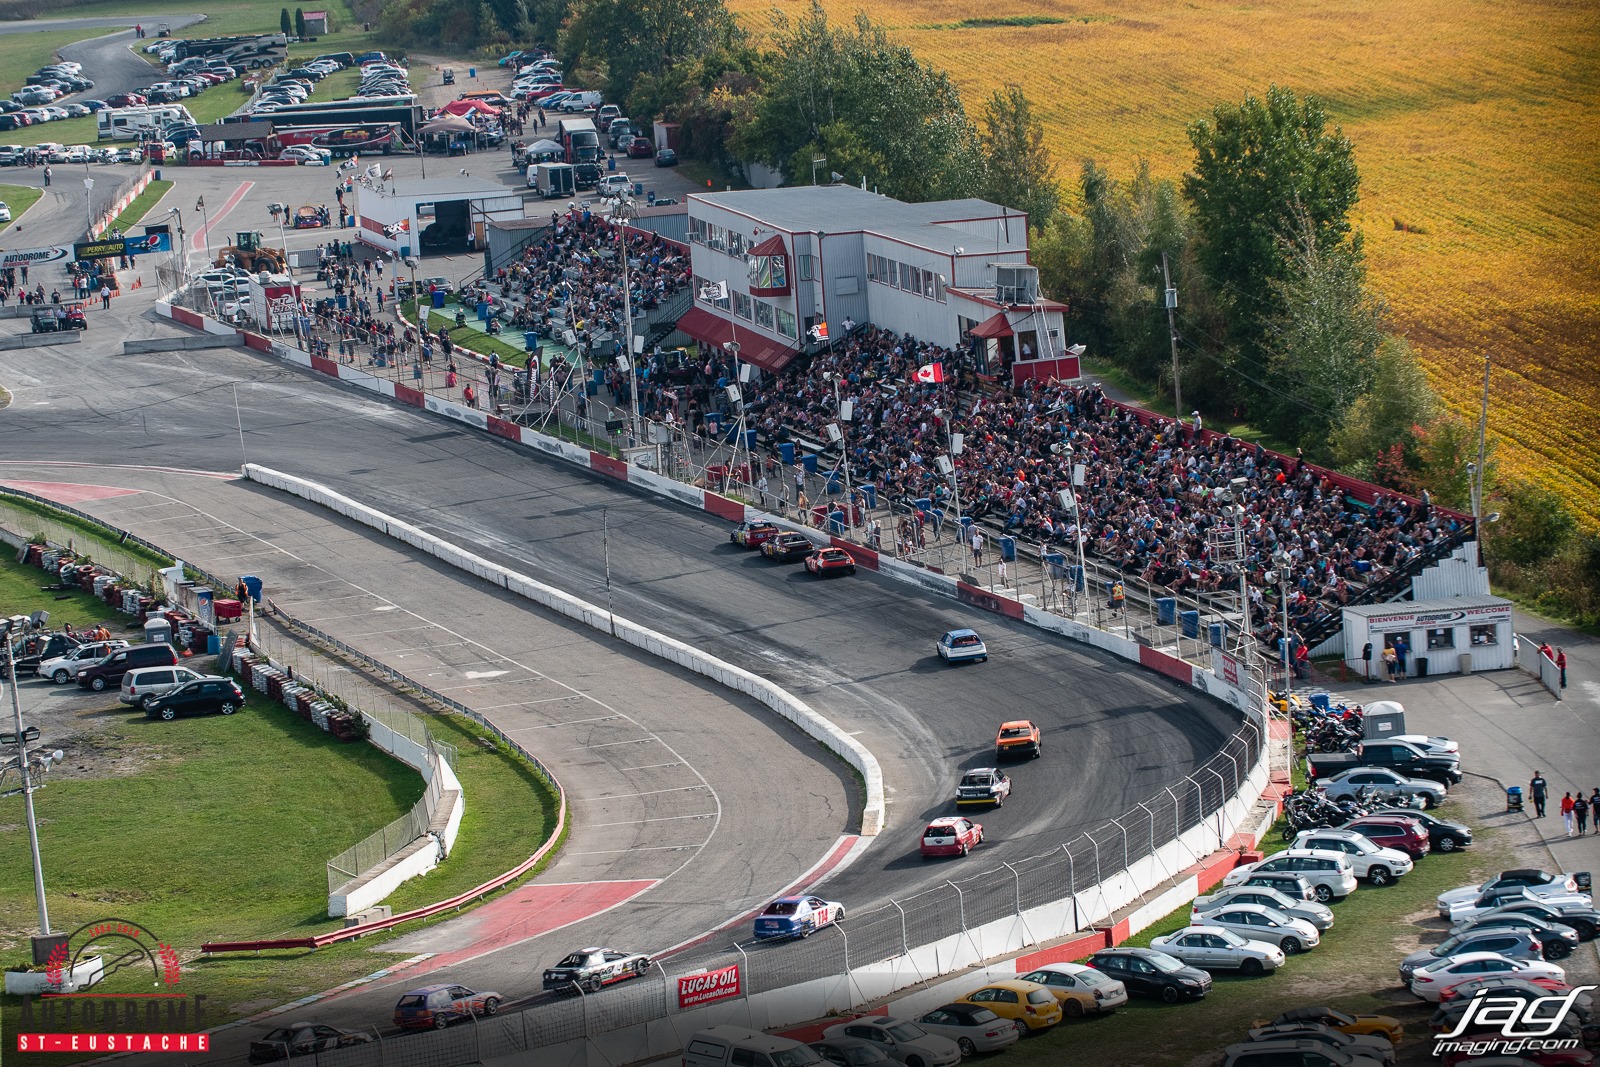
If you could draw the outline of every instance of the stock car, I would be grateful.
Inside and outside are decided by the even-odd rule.
[[[806,938],[825,926],[843,919],[846,911],[841,904],[806,895],[781,897],[770,904],[755,918],[753,934],[759,940]]]
[[[543,989],[554,991],[572,991],[576,988],[592,994],[605,986],[631,978],[643,976],[651,967],[651,960],[647,955],[600,947],[589,947],[572,952],[543,973]]]
[[[982,842],[984,833],[982,825],[960,816],[947,816],[934,819],[927,825],[921,837],[920,854],[924,858],[960,855],[966,856],[971,848]]]
[[[808,573],[820,577],[838,574],[854,575],[855,571],[855,561],[844,549],[828,547],[817,550],[805,560],[805,566]]]
[[[813,543],[803,534],[791,532],[784,532],[770,538],[761,545],[762,555],[781,563],[791,563],[806,559],[815,549]]]
[[[1038,758],[1042,753],[1042,741],[1039,727],[1030,720],[1015,720],[1002,723],[997,731],[995,745],[996,762],[1011,758]]]
[[[741,523],[729,534],[729,542],[748,548],[757,548],[778,535],[779,529],[775,524],[767,521],[755,520]]]
[[[250,1043],[248,1057],[250,1064],[262,1064],[302,1056],[307,1056],[372,1042],[375,1037],[370,1033],[351,1031],[319,1023],[306,1021],[291,1023],[274,1029]]]
[[[1008,775],[994,767],[979,767],[967,769],[957,787],[956,805],[979,804],[992,804],[999,808],[1012,793],[1012,782]]]
[[[457,1020],[497,1014],[504,995],[497,992],[476,991],[460,985],[436,984],[411,990],[402,995],[395,1007],[393,1018],[394,1024],[404,1029],[442,1029]]]
[[[988,658],[986,646],[976,631],[964,628],[948,631],[942,635],[936,645],[936,652],[941,659],[947,662],[970,660],[985,662]]]

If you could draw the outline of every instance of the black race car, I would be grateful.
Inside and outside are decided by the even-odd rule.
[[[799,562],[811,555],[815,548],[812,542],[803,534],[792,532],[786,532],[773,537],[765,542],[761,549],[763,555],[778,562],[785,563]]]

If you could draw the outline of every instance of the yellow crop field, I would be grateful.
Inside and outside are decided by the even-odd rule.
[[[1092,157],[1121,177],[1142,157],[1160,174],[1177,177],[1192,160],[1185,125],[1274,83],[1321,99],[1355,145],[1363,185],[1357,223],[1365,234],[1373,282],[1392,308],[1392,327],[1409,338],[1450,407],[1476,420],[1484,355],[1494,355],[1490,417],[1502,468],[1562,493],[1591,528],[1600,525],[1600,22],[1590,0],[1126,0],[1106,7],[1047,0],[1025,5],[1003,0],[979,11],[952,0],[823,0],[832,18],[846,20],[863,10],[929,62],[950,72],[974,115],[990,92],[1009,81],[1022,85],[1042,117],[1065,180],[1075,179],[1079,159]],[[764,30],[771,0],[730,0],[753,31]],[[1040,20],[1037,25],[970,25],[973,21]],[[798,15],[800,0],[779,7]]]

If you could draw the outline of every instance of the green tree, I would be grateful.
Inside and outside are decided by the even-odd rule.
[[[294,34],[294,25],[288,9],[285,6],[280,13],[280,31],[286,36]]]
[[[1382,338],[1383,305],[1368,292],[1358,243],[1346,241],[1319,244],[1316,229],[1304,218],[1299,231],[1285,249],[1287,276],[1270,282],[1279,312],[1266,323],[1264,340],[1270,383],[1263,391],[1256,422],[1279,439],[1301,443],[1314,459],[1324,460],[1332,456],[1331,432],[1374,384]]]
[[[740,30],[722,0],[580,0],[572,7],[562,35],[562,50],[571,66],[591,66],[604,75],[607,91],[615,101],[628,103],[630,111],[635,109],[631,94],[642,79],[661,79],[671,68],[728,48],[740,37]]]
[[[1496,497],[1499,503],[1501,516],[1498,522],[1487,525],[1485,532],[1486,547],[1492,557],[1503,558],[1524,567],[1537,566],[1548,562],[1566,547],[1577,531],[1577,521],[1559,494],[1528,482],[1510,481],[1497,487]]]
[[[1238,354],[1259,364],[1269,321],[1282,311],[1282,291],[1273,284],[1287,280],[1292,272],[1291,242],[1303,226],[1310,226],[1316,249],[1333,248],[1351,232],[1348,217],[1358,198],[1359,177],[1351,144],[1337,127],[1330,130],[1324,109],[1314,98],[1298,99],[1288,90],[1272,86],[1264,100],[1251,95],[1237,106],[1217,106],[1211,119],[1193,123],[1188,131],[1196,156],[1192,172],[1184,178],[1184,192],[1193,207],[1199,262],[1228,317],[1227,338]]]
[[[1030,101],[1019,85],[1010,84],[993,93],[986,104],[980,143],[984,154],[985,170],[982,188],[984,198],[1027,213],[1031,225],[1040,231],[1048,226],[1059,206],[1060,194],[1055,163],[1045,143],[1042,122],[1033,114]]]
[[[294,12],[293,19],[294,23],[295,35],[303,39],[306,35],[304,10],[297,7]]]
[[[1385,450],[1399,446],[1402,466],[1411,473],[1420,467],[1415,429],[1432,423],[1439,408],[1438,399],[1405,339],[1386,335],[1377,351],[1371,387],[1353,404],[1347,416],[1332,430],[1331,447],[1333,462],[1344,472],[1370,480],[1379,476],[1376,460]],[[1390,488],[1406,488],[1390,482]]]

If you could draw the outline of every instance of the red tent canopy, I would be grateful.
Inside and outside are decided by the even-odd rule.
[[[465,116],[474,111],[480,111],[488,115],[498,115],[498,109],[483,101],[474,99],[475,100],[457,100],[443,106],[440,111],[461,116]]]
[[[983,339],[995,339],[1015,336],[1004,312],[998,312],[991,317],[972,329],[971,336]]]

